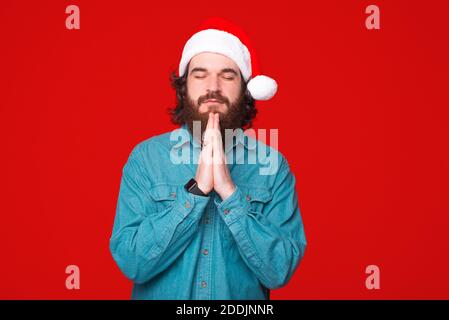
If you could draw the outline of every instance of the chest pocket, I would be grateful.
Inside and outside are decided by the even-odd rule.
[[[249,211],[256,213],[262,213],[265,206],[270,202],[272,198],[272,194],[270,190],[266,188],[264,188],[253,186],[239,186],[239,187],[244,195],[245,199],[249,205]]]
[[[244,186],[238,185],[239,188],[243,194],[244,198],[248,205],[248,209],[250,213],[255,214],[263,214],[263,210],[272,199],[272,194],[270,189],[253,186]],[[231,246],[235,244],[235,240],[227,225],[223,221],[221,224],[221,234],[225,241],[225,245]]]
[[[153,201],[155,212],[160,212],[165,210],[173,206],[177,195],[178,186],[165,184],[160,184],[152,187],[149,191],[150,196]]]

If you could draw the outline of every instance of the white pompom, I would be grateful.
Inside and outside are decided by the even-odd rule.
[[[277,91],[277,84],[275,80],[269,77],[263,75],[259,75],[249,81],[247,85],[247,89],[255,100],[269,100],[274,96]]]

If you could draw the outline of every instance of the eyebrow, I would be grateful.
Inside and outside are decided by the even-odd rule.
[[[238,75],[236,71],[234,69],[230,68],[224,68],[226,69],[222,69],[220,73],[232,73],[236,76]]]
[[[190,72],[190,73],[197,72],[207,72],[207,69],[198,67],[193,68]]]
[[[220,74],[225,73],[232,73],[236,76],[239,74],[232,68],[225,68],[220,71]],[[196,67],[190,71],[190,75],[191,74],[194,72],[207,72],[208,70],[206,68]]]

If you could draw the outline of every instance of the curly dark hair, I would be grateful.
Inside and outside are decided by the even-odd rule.
[[[175,74],[177,73],[173,71],[170,76],[171,86],[176,90],[176,95],[177,105],[173,108],[169,108],[169,114],[171,115],[171,119],[173,123],[181,125],[186,121],[186,114],[185,110],[186,106],[187,82],[187,71],[183,76],[179,77]],[[252,128],[252,122],[256,115],[257,111],[255,104],[255,100],[251,96],[247,88],[247,83],[242,78],[242,84],[241,89],[243,93],[243,99],[241,107],[243,114],[241,118],[242,122],[240,127],[243,129]],[[188,64],[186,69],[188,71]]]

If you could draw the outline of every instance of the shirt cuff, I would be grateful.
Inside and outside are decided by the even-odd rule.
[[[249,208],[249,203],[247,197],[242,193],[240,189],[236,185],[236,189],[233,194],[223,201],[217,198],[214,201],[219,213],[228,226],[237,221],[241,216],[245,215]]]
[[[178,193],[176,202],[177,208],[176,212],[183,218],[187,218],[195,220],[198,220],[201,216],[207,205],[210,200],[210,197],[206,197],[192,194],[183,188]]]

